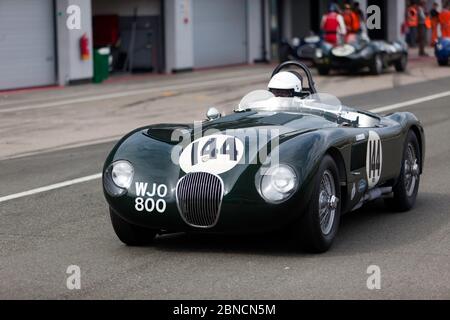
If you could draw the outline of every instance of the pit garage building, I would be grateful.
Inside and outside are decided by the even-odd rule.
[[[113,66],[118,72],[126,70],[125,64],[130,65],[130,55],[133,62],[133,71],[172,72],[218,66],[249,63],[270,58],[265,47],[267,40],[262,38],[269,35],[263,29],[268,26],[268,15],[264,15],[264,11],[268,12],[269,0],[66,0],[0,0],[0,90],[53,85],[65,85],[72,82],[91,79],[93,75],[93,51],[97,46],[111,46],[114,60]],[[72,6],[77,6],[80,10],[81,29],[68,29],[67,21],[73,12],[67,9]],[[80,56],[80,40],[83,36],[87,37],[89,56],[83,60]]]
[[[121,0],[0,0],[0,90],[53,85],[65,85],[73,82],[88,81],[93,78],[93,50],[99,47],[110,46],[112,59],[111,68],[114,72],[157,72],[174,72],[229,65],[253,63],[277,58],[277,45],[282,38],[303,37],[312,30],[317,31],[321,15],[326,11],[328,0]],[[384,13],[385,28],[373,36],[392,40],[401,36],[400,31],[406,0],[391,1],[383,0],[360,0],[363,9],[372,3],[380,5]],[[80,8],[80,29],[68,29],[67,22],[73,11],[67,9],[73,6]],[[89,55],[82,60],[80,52],[80,40],[86,36]]]

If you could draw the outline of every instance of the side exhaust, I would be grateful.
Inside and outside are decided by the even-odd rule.
[[[375,188],[370,190],[364,194],[364,195],[358,203],[351,211],[357,210],[357,209],[361,208],[363,204],[367,202],[372,201],[392,192],[392,187],[382,187],[380,188]]]

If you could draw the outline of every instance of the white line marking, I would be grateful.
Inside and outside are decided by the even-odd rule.
[[[75,104],[98,101],[109,99],[122,98],[136,95],[147,94],[164,91],[170,91],[192,89],[198,87],[211,87],[220,84],[224,85],[229,83],[233,84],[241,80],[249,80],[266,79],[266,76],[260,74],[248,76],[237,78],[229,78],[217,80],[213,80],[198,82],[187,84],[171,85],[153,88],[149,88],[129,91],[105,94],[73,99],[59,101],[39,104],[31,106],[12,107],[0,109],[0,113],[16,112],[54,107],[67,106],[65,105]]]
[[[400,109],[409,106],[419,104],[425,102],[450,96],[450,91],[446,91],[448,92],[443,92],[441,93],[428,96],[403,102],[390,105],[373,109],[369,111],[375,113],[380,113],[396,109]]]
[[[0,203],[7,201],[32,195],[60,188],[89,181],[98,179],[102,177],[102,173],[99,173],[79,178],[58,183],[38,188],[19,193],[14,194],[2,197],[0,197]]]
[[[42,187],[19,193],[8,195],[9,196],[0,197],[0,203],[7,201],[32,195],[36,194],[77,184],[102,178],[102,173],[98,173],[92,175],[79,178],[58,183],[47,186]],[[377,108],[369,110],[370,112],[379,113],[396,109],[400,109],[412,105],[414,105],[433,100],[438,99],[445,97],[450,96],[450,91],[445,92],[407,101],[399,103]]]

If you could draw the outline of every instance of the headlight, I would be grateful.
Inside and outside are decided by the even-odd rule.
[[[260,170],[260,179],[256,179],[259,183],[258,189],[261,195],[267,202],[274,203],[279,203],[288,199],[293,193],[297,187],[298,181],[297,176],[295,172],[290,166],[286,165],[276,165],[271,167],[264,172]]]
[[[439,42],[436,46],[437,50],[439,50],[439,51],[443,49],[443,45],[440,43]]]
[[[134,174],[134,170],[132,165],[127,161],[120,160],[112,164],[112,168],[111,175],[113,181],[115,185],[119,187],[124,189],[128,189],[131,185],[133,178]]]
[[[318,48],[315,52],[316,58],[321,59],[323,56],[323,52],[322,50]]]

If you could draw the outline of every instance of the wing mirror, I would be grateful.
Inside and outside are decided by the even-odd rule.
[[[215,120],[221,117],[221,114],[216,108],[212,107],[210,108],[209,108],[206,114],[206,116],[209,121],[214,120]]]

